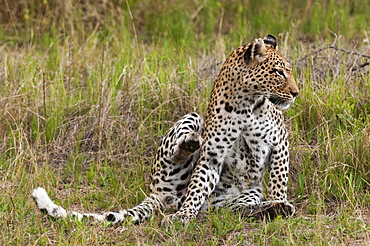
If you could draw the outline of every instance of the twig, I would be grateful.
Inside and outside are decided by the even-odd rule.
[[[334,46],[329,46],[329,48],[330,48],[341,51],[346,52],[344,53],[351,54],[361,56],[366,58],[370,58],[370,55],[368,55],[362,54],[358,52],[345,50],[345,49]]]
[[[351,71],[353,72],[359,69],[363,68],[368,65],[370,64],[369,62],[364,62],[364,63],[357,65],[357,67],[352,68]]]
[[[299,61],[301,61],[307,59],[308,57],[318,53],[327,49],[333,49],[335,50],[344,52],[348,54],[362,56],[360,57],[370,58],[370,55],[361,54],[361,53],[355,51],[351,51],[341,48],[337,47],[337,43],[338,37],[336,33],[330,30],[328,31],[335,36],[335,38],[332,44],[326,47],[320,48],[316,50],[310,54],[307,55],[302,58],[299,59]],[[363,64],[358,67],[361,68],[369,64]]]
[[[357,55],[366,58],[370,58],[370,55],[361,54],[361,53],[355,51],[351,51],[341,48],[338,47],[334,45],[329,45],[329,46],[321,48],[320,48],[309,54],[305,56],[304,57],[299,59],[299,61],[302,61],[308,58],[308,57],[318,53],[325,50],[329,49],[333,49],[339,51],[345,52],[345,53],[353,55]]]
[[[330,30],[328,31],[335,36],[335,38],[332,44],[332,46],[336,46],[338,37],[337,34]]]

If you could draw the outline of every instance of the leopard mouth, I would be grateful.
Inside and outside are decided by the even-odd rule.
[[[269,98],[270,101],[280,109],[283,110],[289,108],[292,103],[294,102],[295,98],[289,99],[285,98],[275,95],[271,95]]]

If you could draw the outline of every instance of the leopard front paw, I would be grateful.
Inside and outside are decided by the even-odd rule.
[[[290,217],[294,216],[295,212],[295,206],[288,202],[284,202],[283,207],[284,205],[284,212],[286,216],[286,217]]]
[[[265,219],[272,220],[279,216],[280,215],[286,218],[291,217],[294,215],[295,211],[295,207],[291,204],[289,202],[279,201],[266,201],[254,206],[250,207],[246,207],[242,212],[242,215],[246,217],[255,217],[261,219]]]
[[[280,215],[286,218],[291,217],[295,214],[295,206],[290,203],[286,201],[283,201],[277,200],[275,201],[269,201],[263,202],[258,206],[262,209],[260,210],[266,210],[271,216],[272,219]]]

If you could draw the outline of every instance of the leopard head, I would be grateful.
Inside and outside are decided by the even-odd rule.
[[[241,82],[247,86],[249,91],[264,95],[274,104],[280,109],[284,109],[288,108],[298,95],[299,91],[292,73],[292,67],[286,60],[277,50],[277,43],[276,39],[273,35],[269,34],[263,39],[259,38],[244,47],[244,52],[243,57],[245,68]]]

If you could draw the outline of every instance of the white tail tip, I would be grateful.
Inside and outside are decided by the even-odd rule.
[[[40,210],[44,210],[48,215],[53,217],[56,218],[63,217],[64,219],[67,215],[67,214],[66,210],[59,206],[54,203],[49,197],[44,188],[39,187],[35,189],[34,189],[32,193],[32,195],[37,205]]]

